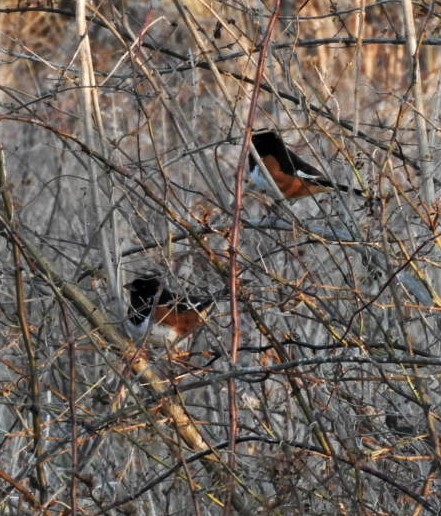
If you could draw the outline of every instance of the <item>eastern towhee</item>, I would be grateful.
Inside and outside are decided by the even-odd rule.
[[[144,275],[123,286],[130,291],[130,304],[126,328],[129,334],[135,342],[139,343],[149,336],[155,344],[159,340],[163,343],[173,343],[190,334],[203,324],[206,316],[214,304],[214,298],[185,297],[169,291],[157,277],[152,275]]]
[[[334,183],[329,180],[317,169],[306,162],[285,146],[283,140],[273,131],[254,132],[252,142],[262,161],[271,175],[282,194],[288,199],[295,199],[337,189],[343,192],[351,191],[360,196],[365,195],[362,190]],[[250,152],[249,157],[250,179],[259,190],[268,191],[268,181]]]

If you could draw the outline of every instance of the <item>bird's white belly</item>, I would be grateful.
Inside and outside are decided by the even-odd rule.
[[[150,315],[139,325],[135,325],[130,321],[125,321],[125,327],[126,331],[136,344],[139,345],[145,341],[148,346],[150,344],[154,346],[163,345],[168,345],[176,341],[178,336],[176,332],[169,327],[159,324],[150,323]]]
[[[250,170],[249,179],[252,184],[258,191],[263,192],[267,192],[269,188],[269,184],[265,176],[262,172],[259,166],[256,164],[253,169]]]

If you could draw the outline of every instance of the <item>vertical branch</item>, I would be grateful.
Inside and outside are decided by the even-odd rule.
[[[412,73],[412,86],[415,103],[415,118],[419,150],[419,155],[421,171],[421,189],[423,201],[429,205],[434,202],[435,195],[433,177],[431,177],[431,167],[429,167],[430,155],[427,132],[423,94],[419,56],[419,48],[417,43],[417,39],[412,4],[411,0],[402,0],[404,18],[406,34],[406,39]]]
[[[19,245],[15,238],[11,238],[15,276],[15,283],[17,307],[17,312],[27,356],[29,368],[29,377],[31,393],[31,406],[30,410],[32,417],[34,448],[36,459],[37,481],[40,494],[40,502],[44,504],[47,494],[47,481],[43,463],[37,459],[44,453],[44,447],[42,441],[42,431],[40,413],[41,409],[40,400],[41,389],[38,376],[38,372],[35,349],[27,320],[24,286],[22,274],[21,254],[21,250]],[[5,216],[8,223],[14,226],[14,212],[12,199],[8,191],[8,187],[6,183],[6,169],[3,150],[1,147],[0,152],[0,190],[5,209]]]
[[[72,460],[70,485],[71,513],[72,516],[76,516],[77,512],[77,499],[76,494],[78,459],[77,436],[76,392],[76,356],[75,341],[70,331],[68,319],[64,303],[60,300],[60,307],[62,315],[62,320],[67,337],[69,349],[69,370],[70,374],[69,381],[69,406],[71,422],[71,448]]]
[[[96,86],[93,70],[93,66],[89,39],[87,30],[86,15],[86,4],[85,0],[78,0],[76,7],[77,32],[80,39],[80,56],[82,99],[85,139],[90,148],[94,148],[94,133],[92,125],[93,114],[97,114],[98,125],[102,130],[96,96],[94,93]],[[94,161],[87,157],[87,161],[92,193],[93,218],[97,223],[103,260],[110,285],[113,297],[116,297],[117,290],[116,279],[112,262],[109,244],[105,227],[102,223],[104,220],[99,189],[97,171]],[[94,232],[90,232],[91,237]]]
[[[360,0],[360,5],[357,17],[357,38],[355,62],[355,78],[354,101],[354,116],[353,133],[355,136],[358,134],[359,126],[360,104],[360,86],[362,62],[363,36],[364,31],[365,9],[365,0]]]
[[[434,170],[434,165],[429,165],[431,158],[426,123],[419,57],[419,47],[417,43],[417,39],[411,0],[403,0],[403,7],[406,35],[407,47],[410,55],[412,74],[412,86],[415,102],[415,117],[419,151],[419,157],[421,173],[421,189],[422,199],[426,204],[428,208],[435,202],[435,191],[433,174]],[[441,291],[441,274],[435,274],[433,278],[435,290],[438,296]]]
[[[281,1],[277,0],[273,13],[262,41],[254,81],[254,87],[250,103],[244,139],[238,166],[235,176],[235,196],[232,233],[229,246],[230,264],[230,285],[231,303],[230,307],[232,322],[231,361],[233,368],[237,362],[237,354],[240,341],[240,324],[238,298],[238,274],[237,257],[241,227],[240,222],[242,207],[243,184],[245,164],[251,142],[251,138],[257,103],[260,91],[260,85],[263,75],[266,56],[272,32],[279,14]],[[235,469],[235,453],[237,426],[236,385],[233,378],[228,381],[230,423],[229,450],[228,464],[231,472]],[[234,490],[230,489],[226,505],[225,513],[228,514],[231,510],[231,494]]]

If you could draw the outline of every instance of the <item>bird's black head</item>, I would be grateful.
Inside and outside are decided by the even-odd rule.
[[[263,131],[254,133],[252,137],[252,142],[260,156],[263,157],[270,155],[276,156],[282,153],[286,153],[285,147],[283,142],[277,134],[273,131]]]
[[[157,277],[149,275],[145,275],[137,278],[130,283],[123,286],[132,293],[136,293],[141,294],[144,298],[154,297],[160,288],[161,284]]]
[[[156,296],[161,289],[161,283],[156,276],[150,275],[144,275],[137,278],[123,287],[130,291],[130,306],[128,312],[129,320],[136,325],[142,324],[150,314]]]

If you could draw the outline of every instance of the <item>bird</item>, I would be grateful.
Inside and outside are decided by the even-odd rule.
[[[126,323],[126,329],[131,338],[138,344],[143,342],[147,338],[156,344],[171,344],[179,341],[203,325],[205,319],[214,303],[214,298],[202,298],[191,296],[182,296],[167,289],[157,275],[146,274],[138,277],[133,281],[124,285],[124,288],[130,291],[130,306],[128,310],[128,317]]]
[[[279,189],[286,199],[296,199],[334,190],[345,192],[351,191],[360,196],[366,196],[362,190],[334,183],[326,178],[318,169],[306,162],[291,150],[286,147],[282,139],[273,131],[255,132],[252,137],[252,142],[262,161]],[[249,156],[250,180],[259,190],[267,191],[269,186],[266,178],[251,152]]]

